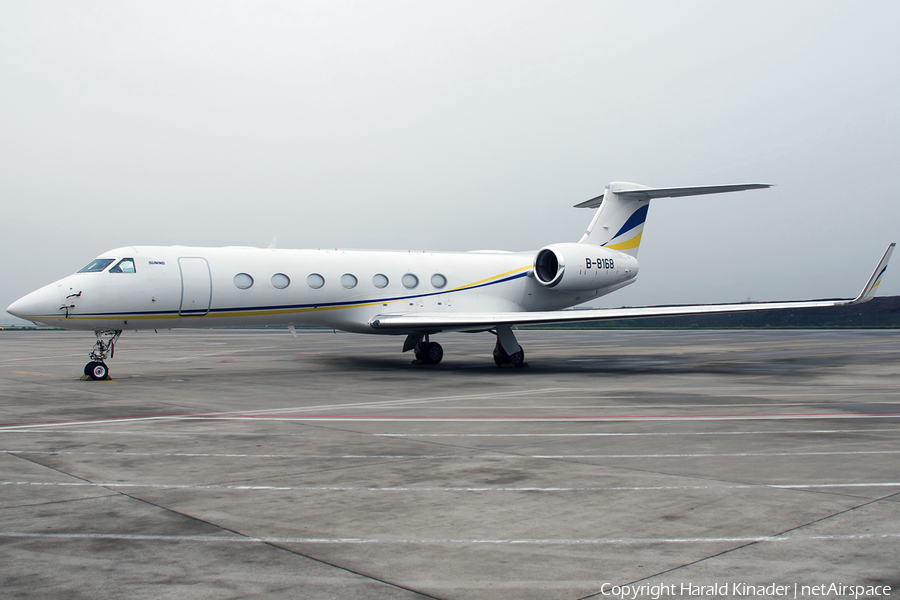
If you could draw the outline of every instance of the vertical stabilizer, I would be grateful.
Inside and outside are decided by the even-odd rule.
[[[621,196],[616,192],[623,191],[633,191],[651,189],[645,186],[624,182],[613,182],[607,186],[599,209],[580,242],[610,248],[636,257],[649,207],[649,199]]]

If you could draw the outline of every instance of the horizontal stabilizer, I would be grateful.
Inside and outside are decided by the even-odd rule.
[[[648,188],[629,190],[616,190],[616,195],[627,198],[646,200],[658,198],[691,196],[770,188],[772,184],[753,183],[755,184],[732,184],[705,186],[677,187],[665,188]],[[576,208],[596,208],[601,206],[605,193],[597,197],[575,205]]]
[[[603,200],[605,194],[602,194],[596,197],[578,204],[574,205],[575,208],[596,208],[600,206]]]

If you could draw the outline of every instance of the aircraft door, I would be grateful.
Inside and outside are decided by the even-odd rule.
[[[178,261],[181,274],[182,290],[179,316],[202,316],[209,312],[211,301],[211,276],[208,262],[203,257],[180,257]]]

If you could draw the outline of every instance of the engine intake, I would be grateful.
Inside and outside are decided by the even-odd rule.
[[[636,276],[637,272],[637,262],[634,257],[620,252],[591,244],[567,243],[547,246],[538,251],[535,257],[533,269],[535,278],[541,285],[558,291],[573,292],[596,290],[616,284]]]
[[[539,251],[534,262],[534,273],[537,280],[548,287],[554,287],[561,279],[565,271],[565,266],[564,257],[556,252],[552,247],[548,247]]]

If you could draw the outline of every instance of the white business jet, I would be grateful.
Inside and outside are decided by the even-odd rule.
[[[878,286],[895,244],[891,244],[860,294],[853,300],[777,302],[608,309],[563,310],[607,294],[633,283],[638,273],[637,255],[651,199],[687,196],[767,188],[769,184],[744,184],[654,189],[631,183],[616,182],[608,185],[604,194],[575,206],[598,209],[580,242],[551,244],[535,252],[436,252],[264,249],[240,247],[209,248],[177,246],[142,246],[117,248],[103,254],[76,273],[28,294],[8,307],[7,312],[40,325],[94,331],[97,337],[84,376],[94,379],[108,379],[107,361],[122,330],[279,325],[294,331],[294,325],[309,324],[358,333],[404,335],[403,352],[413,350],[420,364],[440,363],[444,350],[429,337],[444,331],[492,332],[497,338],[493,354],[497,365],[523,366],[525,356],[513,332],[513,326],[629,318],[839,306],[867,301]]]

